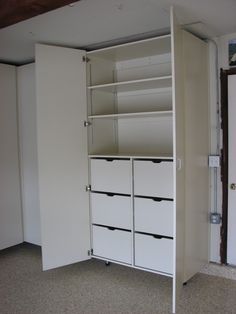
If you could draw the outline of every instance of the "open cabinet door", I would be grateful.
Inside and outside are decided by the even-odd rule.
[[[176,302],[183,284],[184,260],[185,230],[184,232],[185,222],[185,159],[184,161],[185,153],[185,132],[184,95],[182,46],[182,31],[180,26],[179,26],[172,6],[171,11],[171,27],[172,49],[172,86],[173,120],[174,158],[175,167],[174,172],[174,229],[174,248],[173,291],[173,305],[172,310],[174,314],[176,311]]]
[[[208,71],[208,43],[183,30],[183,57],[184,61],[183,70],[185,88],[184,88],[185,118],[185,205],[186,209],[185,216],[185,252],[184,275],[184,282],[186,282],[204,267],[208,262],[208,247],[209,225],[209,189],[210,185],[209,174],[208,159],[210,143],[209,128],[209,89],[208,84],[209,78]]]
[[[177,165],[175,175],[175,224],[174,228],[175,250],[175,261],[173,285],[173,311],[175,311],[179,293],[183,284],[203,268],[208,261],[208,238],[209,194],[209,170],[208,165],[209,143],[209,122],[208,59],[208,47],[207,43],[193,35],[181,29],[177,22],[172,9],[172,14],[171,18],[172,24],[172,48],[173,94],[174,130],[174,155]]]
[[[86,103],[86,63],[82,60],[86,53],[80,50],[37,44],[36,49],[36,89],[37,111],[37,138],[40,206],[43,268],[45,270],[89,259],[88,252],[90,245],[89,212],[89,196],[85,189],[88,182],[87,132],[84,122],[87,116]]]

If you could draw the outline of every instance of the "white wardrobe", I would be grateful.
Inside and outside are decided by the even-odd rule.
[[[207,43],[180,29],[171,13],[171,33],[162,36],[88,52],[74,49],[43,45],[36,45],[37,139],[43,268],[48,269],[88,259],[93,257],[160,274],[173,278],[173,313],[175,310],[178,292],[183,283],[192,277],[208,260],[208,216],[209,202],[208,193],[209,185],[207,157],[209,152],[208,119],[208,76]]]
[[[209,173],[207,160],[209,151],[208,118],[208,48],[206,43],[180,28],[171,9],[170,34],[88,52],[82,50],[37,44],[35,57],[36,103],[35,139],[38,147],[31,146],[37,154],[33,160],[37,160],[33,174],[34,190],[38,192],[32,195],[40,210],[42,255],[44,270],[86,260],[92,257],[167,276],[173,278],[173,312],[175,312],[181,286],[203,267],[208,260],[208,247]],[[37,210],[24,226],[31,235],[30,221],[37,225]],[[22,73],[18,77],[23,91],[27,90]],[[35,243],[40,242],[40,234],[36,231]],[[21,138],[24,143],[24,131]]]

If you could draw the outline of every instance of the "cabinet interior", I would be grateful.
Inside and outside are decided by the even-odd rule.
[[[173,123],[172,102],[171,39],[170,35],[166,35],[141,41],[98,50],[88,53],[87,74],[88,109],[89,129],[89,142],[91,185],[91,221],[93,256],[164,274],[168,276],[173,275],[173,169]],[[158,218],[159,226],[152,226],[152,221]],[[161,216],[156,216],[159,211]]]
[[[146,154],[151,156],[160,155],[172,155],[173,151],[172,92],[171,59],[171,39],[170,35],[166,35],[160,37],[98,50],[88,53],[88,65],[87,69],[88,83],[88,116],[90,124],[89,137],[89,153],[92,154]]]

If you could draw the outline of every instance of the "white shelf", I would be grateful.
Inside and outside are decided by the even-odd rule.
[[[126,118],[139,117],[154,116],[158,116],[162,117],[164,116],[168,116],[172,115],[173,111],[171,110],[167,110],[169,111],[161,111],[143,112],[127,113],[113,114],[95,115],[91,115],[87,117],[90,119],[98,119],[115,118]]]
[[[104,91],[115,92],[121,92],[137,90],[144,90],[149,89],[162,88],[171,87],[172,83],[172,77],[173,76],[169,75],[168,76],[164,76],[135,80],[125,81],[113,83],[104,84],[98,85],[88,86],[89,91],[90,90],[95,90],[99,89]]]
[[[94,50],[86,53],[91,58],[93,57],[111,60],[114,61],[122,61],[132,59],[145,57],[160,54],[171,53],[171,35],[169,34],[165,35],[147,39],[137,41],[129,43],[122,44],[110,47]]]
[[[89,158],[120,158],[139,159],[164,159],[173,160],[173,155],[168,154],[154,155],[147,154],[143,153],[138,154],[128,153],[106,153],[102,154],[88,154]]]

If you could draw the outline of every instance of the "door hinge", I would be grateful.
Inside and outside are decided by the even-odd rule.
[[[91,191],[91,185],[87,185],[85,189],[86,189],[86,192]]]
[[[93,249],[89,249],[91,250],[88,250],[88,256],[94,255],[93,254]]]
[[[83,56],[82,58],[83,62],[89,62],[90,60],[87,56]]]
[[[84,127],[87,127],[91,125],[91,122],[87,121],[84,121]]]

